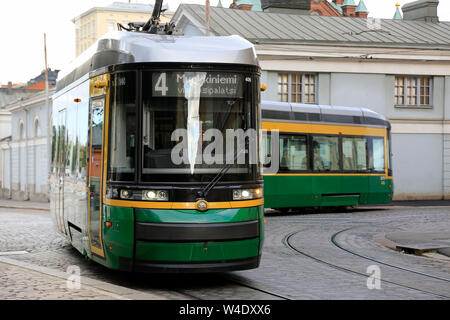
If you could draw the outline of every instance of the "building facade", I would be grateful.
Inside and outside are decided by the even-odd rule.
[[[386,116],[391,121],[395,196],[395,200],[432,199],[450,199],[450,22],[437,22],[394,20],[380,20],[378,25],[370,24],[368,20],[359,18],[336,17],[248,12],[245,16],[233,9],[212,8],[211,19],[211,34],[222,36],[238,34],[254,43],[262,70],[262,83],[267,84],[267,90],[262,93],[262,99],[266,100],[368,108]],[[204,29],[204,6],[182,4],[172,19],[185,34],[201,34]]]
[[[153,10],[153,5],[140,4],[136,3],[129,3],[115,2],[110,5],[105,7],[94,7],[83,13],[72,20],[75,25],[75,43],[76,57],[78,56],[93,44],[99,38],[109,31],[117,30],[117,23],[119,23],[126,27],[129,22],[144,22],[148,21],[152,14]],[[166,12],[161,15],[161,22],[169,22],[173,14]],[[162,7],[168,9],[167,4]]]
[[[48,156],[49,152],[48,126],[49,112],[51,109],[51,99],[54,89],[49,90],[49,99],[47,100],[45,91],[38,92],[27,98],[10,104],[6,107],[4,113],[8,113],[11,131],[9,136],[0,141],[0,174],[0,183],[1,187],[0,198],[19,200],[28,200],[45,202],[48,201],[48,191],[47,186],[49,167]]]

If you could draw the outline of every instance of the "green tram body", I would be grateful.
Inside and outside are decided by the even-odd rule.
[[[262,102],[262,128],[268,130],[279,130],[279,149],[271,150],[273,144],[269,135],[266,141],[266,154],[279,153],[280,165],[277,174],[264,174],[265,207],[286,210],[290,208],[309,207],[320,207],[351,206],[388,203],[392,201],[393,193],[393,183],[391,161],[390,124],[385,117],[367,109],[323,106],[276,102]],[[315,158],[327,158],[328,166],[317,165]]]
[[[240,37],[177,37],[127,32],[114,32],[106,35],[85,53],[80,56],[58,82],[53,104],[52,126],[53,130],[50,181],[51,212],[56,228],[83,254],[108,268],[138,272],[217,272],[255,268],[259,266],[264,236],[263,179],[258,165],[248,164],[236,169],[230,169],[205,197],[206,202],[200,203],[198,193],[222,168],[202,167],[200,173],[185,173],[189,168],[172,168],[169,164],[170,131],[186,121],[183,117],[184,97],[170,91],[169,75],[176,76],[196,72],[220,79],[222,72],[239,81],[219,99],[211,95],[199,102],[210,122],[222,120],[226,128],[244,124],[258,130],[260,123],[260,97],[259,82],[260,70],[253,45]],[[235,200],[233,192],[245,189],[261,191],[253,199]],[[226,118],[221,106],[232,98],[233,113]],[[210,85],[210,90],[224,88]]]

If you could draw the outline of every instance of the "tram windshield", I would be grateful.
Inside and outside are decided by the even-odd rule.
[[[207,183],[227,164],[231,165],[222,178],[221,181],[237,181],[254,180],[258,170],[259,162],[257,150],[256,115],[252,108],[252,94],[256,92],[253,82],[257,80],[252,76],[239,73],[219,72],[171,72],[143,71],[142,76],[142,115],[140,143],[141,174],[140,181],[145,182],[202,182]],[[122,119],[112,119],[112,124],[117,123],[131,128],[123,131],[133,131],[137,125],[134,117],[125,117],[126,113],[122,112]],[[122,168],[114,168],[114,163],[110,163],[110,171],[134,171],[131,159],[129,164]],[[126,146],[134,145],[134,137],[129,137],[125,140],[132,140]],[[118,174],[115,180],[120,181],[117,177],[126,176]],[[112,155],[109,159],[121,157]]]

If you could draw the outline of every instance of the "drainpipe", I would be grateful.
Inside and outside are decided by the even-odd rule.
[[[28,139],[29,135],[28,128],[28,111],[29,111],[26,107],[25,110],[25,125],[24,123],[25,129],[25,195],[26,199],[24,200],[29,200],[28,175],[28,159],[29,161],[28,152]]]
[[[12,138],[11,136],[11,141],[8,141],[9,155],[10,156],[9,163],[9,199],[12,199]]]
[[[446,135],[445,131],[446,113],[446,87],[449,86],[450,88],[450,83],[447,83],[448,79],[448,77],[444,76],[444,81],[443,102],[443,116],[442,127],[443,131],[442,132],[442,200],[445,200],[446,195],[445,184],[446,163],[445,158],[445,141]]]

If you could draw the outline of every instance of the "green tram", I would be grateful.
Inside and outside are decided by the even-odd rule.
[[[355,206],[365,204],[378,204],[391,202],[393,195],[393,177],[391,165],[391,151],[390,124],[384,116],[367,109],[343,107],[319,106],[279,102],[262,102],[262,128],[268,131],[279,130],[279,144],[272,141],[271,135],[267,135],[265,143],[266,166],[269,166],[273,154],[279,153],[279,171],[272,174],[264,174],[265,207],[287,211],[291,208],[305,207],[340,206]]]
[[[188,37],[141,32],[117,31],[106,34],[76,60],[61,77],[53,99],[51,172],[50,177],[51,213],[57,228],[82,254],[109,268],[139,272],[217,272],[255,268],[259,266],[263,241],[264,205],[262,168],[259,162],[252,164],[245,153],[245,162],[230,165],[197,163],[195,150],[208,145],[202,132],[212,127],[219,131],[246,129],[260,130],[260,69],[253,44],[239,37]],[[176,129],[187,130],[189,163],[173,163],[172,150],[187,137],[173,139]],[[143,30],[139,24],[135,29]]]

